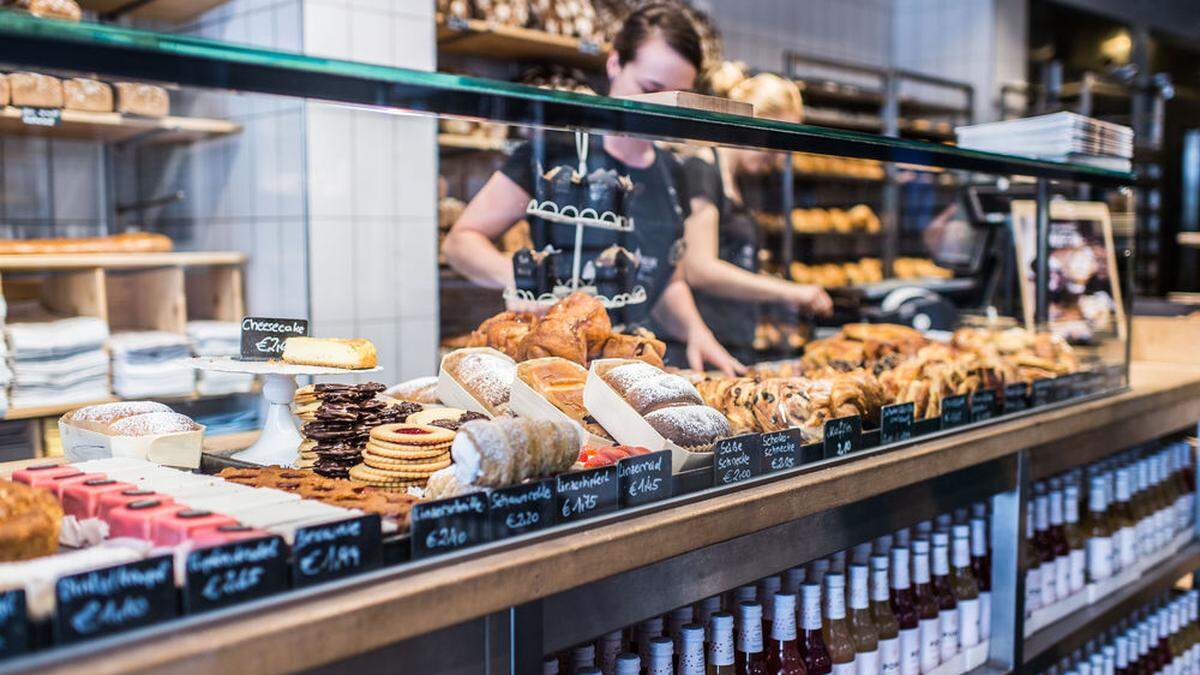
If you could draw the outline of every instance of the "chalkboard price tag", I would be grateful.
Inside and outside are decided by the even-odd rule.
[[[1039,379],[1032,382],[1031,387],[1031,397],[1033,406],[1037,407],[1046,405],[1053,402],[1053,379]]]
[[[1106,367],[1106,388],[1109,390],[1117,390],[1124,386],[1125,380],[1125,370],[1123,366],[1117,365]]]
[[[996,397],[995,390],[986,389],[988,390],[978,390],[972,393],[970,401],[971,417],[973,422],[988,420],[992,419],[994,414]]]
[[[480,491],[454,497],[415,504],[410,512],[412,552],[413,559],[420,559],[450,552],[487,542],[489,533],[489,498],[484,492]]]
[[[725,485],[747,480],[762,473],[763,469],[763,460],[760,434],[747,434],[741,436],[719,439],[714,446],[713,471],[715,485]]]
[[[494,490],[488,495],[489,503],[489,518],[491,522],[491,539],[497,540],[541,529],[555,524],[555,482],[552,478],[539,481]]]
[[[600,47],[596,42],[585,40],[581,40],[579,44],[578,48],[581,53],[589,55],[598,55],[600,52]]]
[[[285,590],[287,586],[287,549],[283,539],[276,535],[192,550],[185,559],[185,612],[196,613],[258,598]]]
[[[469,24],[467,20],[458,16],[446,16],[446,26],[452,30],[459,31],[465,31],[469,30]]]
[[[1004,389],[1004,402],[1003,407],[1005,413],[1009,413],[1022,411],[1028,409],[1028,388],[1025,383],[1021,382],[1006,385]]]
[[[0,593],[0,659],[18,655],[27,651],[29,647],[30,636],[24,589],[14,589]]]
[[[885,445],[904,441],[912,439],[915,407],[913,402],[908,402],[881,407],[881,444]]]
[[[267,360],[280,358],[283,352],[286,339],[290,337],[301,337],[309,335],[309,321],[302,319],[290,319],[255,317],[243,317],[241,324],[241,336],[240,355],[243,360]]]
[[[970,420],[969,395],[962,394],[953,396],[944,397],[941,402],[941,429],[948,429],[968,424]]]
[[[760,443],[762,456],[763,470],[767,473],[794,468],[802,464],[801,449],[803,445],[803,435],[801,429],[794,428],[781,431],[762,434]]]
[[[359,517],[296,529],[293,544],[293,584],[299,587],[356,574],[374,569],[382,564],[381,531],[380,515],[369,514]]]
[[[1090,379],[1088,373],[1082,372],[1078,372],[1070,375],[1071,381],[1071,397],[1078,397],[1086,396],[1089,392]]]
[[[824,437],[825,458],[840,457],[851,453],[861,448],[862,425],[860,416],[853,415],[826,421],[824,427]]]
[[[559,522],[565,522],[579,520],[613,511],[618,507],[618,489],[617,466],[612,465],[561,475],[556,477],[557,505],[556,514]]]
[[[174,581],[172,555],[163,555],[124,564],[62,577],[55,584],[57,607],[53,622],[56,643],[67,644],[149,625],[178,615],[178,597]]]
[[[21,107],[21,119],[23,124],[31,126],[48,127],[55,127],[59,125],[62,115],[62,110],[57,108]]]
[[[670,449],[622,459],[617,462],[617,469],[619,488],[619,502],[621,507],[630,507],[654,502],[671,496],[673,488],[671,474],[672,462]]]
[[[1070,375],[1065,375],[1052,379],[1052,395],[1055,402],[1065,401],[1071,397],[1072,391],[1072,385]]]

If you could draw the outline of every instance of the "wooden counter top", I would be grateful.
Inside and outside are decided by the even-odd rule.
[[[1135,362],[1132,389],[1117,395],[1085,401],[888,450],[880,450],[798,474],[768,477],[739,490],[695,493],[633,514],[625,511],[573,533],[551,531],[481,547],[454,556],[392,568],[331,584],[80,646],[38,653],[33,659],[11,664],[29,667],[29,672],[154,673],[247,672],[259,675],[318,666],[697,549],[1030,448],[1035,471],[1052,472],[1059,463],[1086,461],[1188,427],[1200,419],[1200,366]]]

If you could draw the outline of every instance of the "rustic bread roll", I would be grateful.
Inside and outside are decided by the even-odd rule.
[[[71,78],[63,81],[64,105],[65,109],[92,112],[112,112],[114,105],[114,99],[112,89],[108,84],[97,80],[84,78]]]
[[[58,78],[38,73],[26,72],[15,72],[8,75],[11,105],[16,106],[40,107],[49,108],[61,108],[64,104],[62,83]]]
[[[10,100],[10,92],[8,79],[6,75],[0,73],[0,106],[7,106]]]
[[[126,82],[115,82],[114,86],[117,94],[117,112],[154,117],[163,117],[169,115],[169,96],[167,90],[161,87],[144,83]]]

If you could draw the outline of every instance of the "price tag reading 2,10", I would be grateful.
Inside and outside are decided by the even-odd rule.
[[[287,586],[286,547],[281,537],[270,536],[194,550],[188,554],[185,565],[186,582],[184,595],[185,611],[191,614],[261,597],[284,590]]]
[[[593,469],[560,475],[556,477],[557,506],[556,514],[560,523],[582,519],[613,511],[618,507],[618,489],[617,466],[612,465]]]
[[[862,425],[860,416],[853,415],[826,421],[824,427],[824,438],[825,458],[840,457],[853,452],[861,448]]]
[[[777,432],[765,433],[761,435],[760,439],[763,469],[765,473],[784,470],[796,467],[801,464],[801,448],[803,444],[803,435],[801,429],[793,428]]]
[[[491,538],[497,540],[545,528],[555,523],[555,482],[552,478],[539,481],[494,490],[489,494],[491,530]]]
[[[149,625],[178,615],[178,599],[174,579],[172,555],[165,555],[59,578],[55,587],[57,607],[53,622],[55,640],[62,645]]]
[[[456,497],[415,504],[410,514],[411,526],[412,558],[418,559],[446,553],[486,542],[489,534],[489,500],[484,492],[476,492]]]
[[[8,590],[0,593],[0,660],[21,654],[28,650],[30,640],[28,616],[26,606],[25,594],[23,589]]]
[[[281,357],[286,339],[290,337],[301,337],[309,335],[309,324],[307,320],[254,317],[244,317],[241,323],[240,357],[244,360],[263,360],[276,359]]]
[[[741,436],[719,439],[714,446],[713,469],[714,485],[724,485],[747,480],[762,473],[761,435],[757,434],[747,434]]]
[[[670,497],[672,493],[672,482],[671,475],[672,467],[671,450],[657,452],[625,458],[617,461],[617,470],[619,486],[619,501],[621,507],[629,507],[649,503]]]
[[[887,444],[905,441],[912,438],[915,405],[911,402],[886,406],[881,408],[881,444]]]
[[[369,514],[360,517],[305,527],[296,529],[293,544],[293,581],[295,586],[303,586],[367,571],[379,566],[382,562],[380,518],[378,514]]]

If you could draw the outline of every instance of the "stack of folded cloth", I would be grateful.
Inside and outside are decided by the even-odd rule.
[[[67,404],[93,401],[109,397],[109,358],[103,347],[109,334],[106,322],[96,317],[74,317],[66,319],[37,322],[8,324],[5,329],[9,347],[9,362],[12,372],[11,406],[17,408]]]
[[[114,334],[107,341],[112,355],[112,389],[119,397],[132,399],[161,396],[189,396],[195,391],[195,371],[187,361],[191,354],[191,346],[186,336],[162,331],[133,331]]]
[[[202,357],[238,356],[240,352],[240,324],[232,321],[194,320],[187,323],[187,336],[192,342],[194,355]],[[245,373],[231,373],[212,371],[199,371],[196,390],[202,395],[215,395],[250,392],[253,386],[254,375]]]

